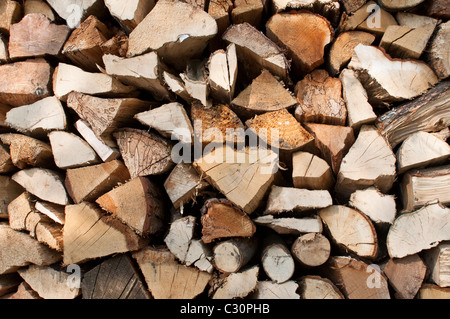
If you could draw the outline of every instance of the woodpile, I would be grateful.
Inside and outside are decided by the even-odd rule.
[[[450,8],[445,0],[302,0],[217,0],[0,0],[0,299],[405,299],[450,298],[450,79]]]

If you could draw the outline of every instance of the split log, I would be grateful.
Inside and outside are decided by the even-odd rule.
[[[126,224],[141,236],[153,235],[161,231],[163,227],[164,215],[164,206],[161,200],[161,195],[154,183],[145,177],[139,177],[129,181],[126,183],[115,188],[97,199],[96,202],[105,210]],[[133,196],[133,200],[130,202],[130,196]]]
[[[208,182],[203,181],[197,171],[193,168],[192,164],[188,164],[181,162],[174,167],[164,183],[165,190],[176,209],[182,210],[183,205],[188,203],[196,198],[203,190],[209,186]]]
[[[8,145],[12,163],[17,167],[21,169],[25,168],[29,165],[38,167],[51,168],[54,164],[52,149],[50,145],[37,139],[21,134],[8,133],[0,135],[0,139],[2,143]]]
[[[56,223],[62,225],[65,223],[64,206],[46,202],[37,201],[35,204],[35,209],[48,217]]]
[[[450,209],[438,203],[425,206],[413,212],[407,214],[403,214],[398,217],[390,228],[387,237],[386,245],[391,258],[400,258],[417,253],[425,249],[429,249],[438,245],[440,241],[450,240],[449,235],[449,229]]]
[[[367,93],[353,70],[349,69],[343,69],[339,77],[341,81],[343,90],[342,94],[344,99],[347,111],[347,120],[348,126],[352,127],[355,130],[359,130],[360,127],[365,124],[370,124],[375,121],[377,117],[371,105],[368,101]]]
[[[441,242],[438,246],[426,251],[425,256],[425,260],[426,264],[430,270],[430,277],[432,281],[440,287],[450,287],[450,282],[448,278],[448,274],[450,270],[449,254],[450,254],[450,242]]]
[[[193,144],[193,128],[189,117],[183,105],[177,102],[172,102],[174,103],[165,104],[159,107],[151,109],[151,110],[136,114],[134,117],[136,119],[141,123],[155,129],[162,135],[167,138],[175,139],[186,144]]]
[[[409,9],[414,7],[418,5],[424,1],[425,0],[415,0],[411,1],[399,0],[380,0],[380,5],[390,11],[401,11]]]
[[[285,212],[290,212],[301,213],[306,211],[324,208],[332,205],[332,199],[330,193],[326,190],[311,190],[287,187],[281,187],[273,185],[271,188],[267,201],[267,205],[264,214],[279,214]]]
[[[318,14],[328,19],[333,25],[335,25],[339,22],[340,10],[341,3],[335,0],[309,0],[305,1],[299,0],[292,0],[288,1],[278,0],[273,0],[271,6],[271,13],[272,15],[280,12],[287,11],[291,9],[297,10],[301,9],[305,9]],[[357,0],[352,2],[358,2]]]
[[[165,173],[171,169],[173,165],[171,157],[171,146],[168,141],[153,133],[149,133],[142,130],[130,128],[125,128],[116,131],[113,135],[116,138],[119,149],[125,164],[129,171],[132,178],[139,176],[157,175]]]
[[[151,296],[144,283],[138,270],[129,256],[125,254],[121,254],[110,258],[83,274],[81,283],[82,299],[150,299]]]
[[[33,203],[32,202],[31,196],[28,192],[23,192],[23,193],[10,202],[8,206],[8,211],[9,227],[14,230],[27,230],[27,218],[29,214],[35,212]]]
[[[75,168],[83,166],[87,166],[93,164],[97,164],[101,161],[95,152],[86,141],[73,133],[61,131],[54,131],[48,134],[55,163],[60,169],[64,169]]]
[[[320,15],[314,14],[306,10],[303,11],[286,13],[279,13],[272,16],[268,21],[266,25],[267,31],[267,36],[286,50],[286,54],[288,58],[292,59],[292,70],[300,75],[306,75],[324,63],[324,53],[325,47],[333,40],[334,34],[333,28],[328,20]]]
[[[399,299],[413,299],[417,294],[422,285],[426,275],[427,275],[427,267],[419,255],[415,254],[399,259],[395,258],[391,258],[387,263],[383,270],[384,273],[388,279],[389,283],[395,290],[395,297]]]
[[[234,7],[231,12],[231,20],[234,25],[240,24],[245,22],[259,29],[262,20],[264,7],[262,0],[235,0],[234,3]]]
[[[236,46],[239,64],[239,68],[248,79],[254,79],[260,74],[263,69],[267,69],[272,75],[279,77],[284,83],[289,84],[290,80],[289,74],[290,64],[286,58],[280,47],[273,42],[261,32],[257,29],[249,24],[245,23],[230,26],[224,33],[222,38],[228,43],[234,43]]]
[[[2,224],[0,227],[0,246],[2,253],[2,257],[0,260],[0,274],[5,274],[14,272],[24,266],[31,264],[40,265],[44,266],[53,264],[61,260],[61,254],[34,239],[27,234],[14,230],[7,226]],[[28,249],[23,249],[25,247]]]
[[[101,73],[93,73],[87,72],[73,65],[60,62],[54,73],[54,84],[53,89],[56,96],[62,101],[66,102],[69,94],[74,91],[87,94],[104,97],[119,97],[128,95],[128,97],[134,95],[135,88],[123,84],[116,79],[109,75]]]
[[[68,284],[71,274],[62,270],[64,269],[59,270],[46,266],[41,266],[31,265],[27,268],[23,269],[19,269],[18,273],[32,289],[38,293],[41,298],[48,299],[74,299],[81,294],[81,289],[73,287]]]
[[[246,265],[252,258],[255,255],[257,247],[257,241],[255,237],[249,237],[245,238],[234,238],[222,241],[214,246],[213,251],[213,264],[216,269],[222,273],[228,274],[237,272]]]
[[[299,103],[295,110],[295,118],[302,123],[306,122],[310,122],[334,125],[345,125],[347,118],[347,111],[344,100],[342,98],[342,85],[340,80],[336,78],[330,77],[326,70],[318,69],[305,76],[301,81],[297,82],[295,89],[295,94]]]
[[[450,17],[450,11],[445,1],[441,0],[432,0],[425,3],[424,4],[424,13],[429,16],[439,19],[449,19]]]
[[[447,106],[450,100],[450,81],[443,81],[418,98],[412,101],[406,102],[388,111],[377,119],[376,125],[381,134],[387,138],[393,149],[400,143],[413,133],[421,131],[430,132],[434,132],[450,126],[450,117]]]
[[[242,117],[248,118],[257,115],[270,111],[274,111],[293,108],[298,102],[292,95],[292,93],[288,90],[267,70],[263,70],[260,75],[256,77],[248,87],[239,93],[239,94],[231,103],[232,109]]]
[[[12,180],[13,180],[20,185],[30,193],[42,199],[56,204],[65,205],[69,204],[69,199],[65,190],[62,177],[52,170],[40,168],[31,168],[19,171],[12,176]]]
[[[179,77],[166,71],[162,71],[162,75],[165,84],[169,90],[170,91],[174,93],[181,98],[187,103],[190,104],[194,102],[196,102],[191,96],[188,92],[184,83]]]
[[[34,135],[40,137],[53,130],[65,130],[67,126],[66,117],[62,104],[57,97],[52,96],[50,97],[44,98],[34,103],[13,108],[6,115],[6,119],[5,123],[10,127],[20,132]]]
[[[373,187],[371,187],[363,190],[358,190],[351,194],[349,201],[349,205],[357,209],[366,215],[376,224],[391,224],[394,222],[397,212],[396,208],[395,195],[386,195],[382,193],[377,189]]]
[[[205,49],[208,40],[215,36],[217,32],[217,25],[214,19],[203,10],[182,2],[166,1],[158,1],[154,7],[150,12],[137,26],[129,35],[129,40],[128,57],[140,55],[149,51],[156,51],[158,55],[169,64],[174,66],[176,69],[181,70],[186,66],[188,60],[198,55]],[[168,16],[172,17],[169,22],[167,19]]]
[[[219,238],[240,237],[252,237],[256,230],[255,226],[247,214],[237,207],[230,201],[225,199],[208,199],[205,203],[201,211],[202,215],[201,221],[202,225],[202,241],[205,243],[210,243]]]
[[[413,170],[405,173],[401,181],[401,193],[404,212],[409,212],[429,203],[437,200],[444,205],[450,204],[450,195],[448,191],[448,187],[450,180],[450,165],[441,166],[418,170]]]
[[[78,0],[48,0],[47,2],[53,9],[62,19],[66,20],[67,25],[72,29],[78,27],[81,22],[91,15],[98,17],[102,17],[105,12],[104,2],[99,0],[93,0],[80,3]]]
[[[24,17],[29,14],[34,13],[42,14],[46,16],[51,22],[55,22],[55,15],[52,9],[51,8],[45,1],[41,0],[25,0],[23,5],[23,9]]]
[[[41,58],[39,58],[2,65],[0,65],[0,102],[14,107],[31,104],[36,102],[51,95],[51,78],[52,70],[50,64]],[[14,78],[14,82],[10,80]]]
[[[23,193],[24,189],[18,184],[9,177],[10,176],[0,175],[0,219],[4,218],[8,219],[8,215],[7,208],[10,202],[16,198]]]
[[[294,275],[295,267],[294,259],[289,249],[281,236],[274,233],[269,234],[264,236],[261,246],[261,265],[266,275],[274,282],[280,284],[287,282]]]
[[[131,178],[125,165],[120,160],[114,160],[109,162],[96,165],[67,170],[66,173],[65,186],[69,195],[76,204],[80,203],[84,201],[92,201],[96,199],[112,189],[120,183],[124,183]]]
[[[356,190],[374,186],[378,188],[383,193],[388,193],[392,187],[396,177],[396,158],[390,146],[383,136],[373,126],[365,125],[361,127],[358,137],[342,161],[337,178],[335,190],[343,197],[347,197]]]
[[[103,52],[100,45],[110,38],[110,32],[107,26],[103,23],[95,16],[91,15],[78,26],[71,34],[65,43],[63,48],[62,53],[71,63],[85,71],[92,72],[98,72],[98,66],[102,67],[104,66],[102,58]]]
[[[436,27],[438,24],[439,20],[431,17],[417,14],[408,12],[401,12],[401,11],[396,13],[396,18],[399,24],[400,25],[404,25],[409,27],[413,29],[423,27],[428,25],[432,25]]]
[[[197,269],[193,267],[187,267],[178,263],[175,259],[175,257],[166,247],[155,247],[149,246],[131,254],[136,260],[145,278],[148,287],[154,299],[190,299],[194,298],[200,294],[205,290],[208,283],[211,278],[211,274]]]
[[[443,140],[430,133],[424,132],[417,132],[412,134],[403,141],[396,154],[397,158],[398,175],[414,168],[422,168],[427,166],[443,164],[450,156],[450,146]]]
[[[296,292],[299,286],[295,281],[291,280],[281,283],[276,283],[272,281],[265,280],[263,281],[258,281],[255,290],[248,298],[255,299],[300,299],[300,297],[297,292]]]
[[[325,124],[311,123],[305,123],[304,127],[311,133],[315,140],[315,145],[320,152],[321,156],[329,165],[334,173],[337,174],[339,170],[342,160],[354,142],[355,140],[354,132],[351,127],[343,126],[337,126]]]
[[[78,120],[74,125],[77,131],[83,138],[92,148],[102,160],[102,161],[107,162],[117,159],[120,155],[119,150],[115,147],[111,147],[106,144],[97,137],[92,129],[89,124],[82,120]]]
[[[345,297],[335,285],[327,278],[323,278],[319,276],[307,275],[302,277],[298,280],[299,284],[299,293],[302,299],[344,299]]]
[[[272,150],[261,150],[253,147],[238,151],[228,146],[220,146],[207,153],[200,159],[193,164],[197,171],[214,187],[227,197],[233,203],[245,212],[249,214],[256,210],[275,179],[278,160],[277,156]]]
[[[118,33],[108,40],[102,43],[100,46],[104,54],[105,55],[109,54],[113,54],[120,57],[126,57],[127,52],[128,48],[128,36],[124,34],[120,33]]]
[[[318,156],[307,152],[300,152],[293,153],[292,158],[292,178],[294,187],[299,188],[303,188],[313,190],[326,190],[330,191],[334,185],[334,177],[330,167],[327,162]]]
[[[4,33],[9,36],[10,27],[14,24],[20,21],[22,17],[22,6],[19,2],[10,0],[2,0],[0,3],[0,32]]]
[[[102,58],[105,66],[106,73],[116,78],[125,84],[144,90],[148,91],[158,100],[173,100],[172,96],[164,84],[162,78],[162,73],[165,67],[162,65],[158,56],[155,52],[152,52],[138,56],[127,58],[121,57],[111,54],[104,54]],[[141,66],[145,64],[145,68]]]
[[[440,80],[447,78],[450,74],[450,62],[448,61],[448,57],[450,54],[448,47],[444,44],[449,42],[450,34],[450,24],[447,20],[447,22],[439,24],[436,32],[433,36],[426,51],[427,56],[427,60],[430,66],[434,71]]]
[[[212,273],[214,269],[212,262],[213,258],[213,253],[211,247],[203,243],[202,240],[197,239],[193,239],[190,244],[186,256],[185,263],[187,267],[192,265],[199,269],[199,270],[209,272],[207,273]]]
[[[391,299],[388,287],[388,281],[377,265],[370,265],[362,261],[346,256],[337,256],[330,258],[326,266],[327,276],[339,289],[347,299]]]
[[[209,293],[209,296],[213,299],[232,299],[243,298],[249,295],[255,288],[257,284],[257,279],[259,272],[259,267],[256,265],[236,273],[233,273],[225,277],[221,278],[217,278],[213,279]]]
[[[349,62],[353,54],[353,50],[358,44],[362,43],[366,45],[371,45],[375,40],[375,36],[370,33],[362,31],[347,31],[339,34],[336,39],[331,45],[327,62],[327,66],[331,75],[334,76],[339,73],[344,66]]]
[[[209,75],[208,79],[210,92],[211,96],[216,100],[222,103],[230,103],[234,96],[238,71],[238,65],[236,47],[235,43],[228,45],[226,50],[218,50],[211,54],[207,64],[207,67],[209,71]]]
[[[388,27],[380,41],[380,47],[384,48],[385,50],[391,57],[405,59],[409,58],[418,60],[424,51],[435,28],[434,24],[416,28],[411,28],[405,25],[397,26],[392,25]]]
[[[184,87],[187,93],[193,101],[198,102],[207,107],[212,106],[212,101],[209,96],[209,90],[208,77],[206,73],[206,61],[199,60],[195,59],[187,62],[186,71],[180,74],[180,77],[184,83]]]
[[[71,92],[67,98],[67,106],[75,111],[82,120],[87,122],[97,137],[111,147],[116,147],[115,141],[113,141],[112,134],[117,129],[126,125],[135,124],[133,117],[136,113],[148,110],[154,103],[134,98],[110,98],[108,99],[92,96],[77,92]]]
[[[9,48],[9,57],[12,59],[20,58],[39,57],[46,55],[50,55],[57,56],[60,52],[69,34],[70,30],[67,26],[54,24],[45,16],[42,14],[34,13],[27,15],[18,23],[12,25],[10,29]]]
[[[347,67],[355,70],[359,79],[367,91],[370,103],[377,105],[388,105],[391,103],[414,98],[424,93],[438,82],[438,79],[431,68],[423,62],[414,60],[396,60],[392,59],[381,50],[373,46],[359,44],[355,47],[353,56]]]
[[[319,233],[308,233],[297,238],[292,245],[291,248],[292,255],[297,263],[299,263],[302,267],[307,268],[317,267],[322,265],[329,259],[331,252],[331,245],[328,239],[323,235]]]
[[[17,168],[13,163],[11,159],[11,157],[6,147],[2,145],[0,145],[0,173],[9,173],[13,172],[17,170]]]
[[[59,252],[63,252],[63,235],[62,226],[52,222],[44,221],[37,223],[34,231],[36,239],[40,242],[45,244],[49,247]]]
[[[169,250],[181,263],[185,264],[188,252],[192,241],[194,236],[194,230],[197,218],[194,216],[187,216],[185,217],[181,217],[172,222],[169,229],[167,234],[164,238],[164,242]]]
[[[151,10],[154,6],[156,1],[136,0],[121,1],[115,0],[106,0],[105,4],[108,9],[110,13],[120,24],[127,32],[131,32],[145,17]]]
[[[280,156],[287,156],[289,160],[292,158],[292,153],[302,149],[312,148],[314,137],[296,120],[297,119],[284,108],[278,111],[267,112],[248,120],[245,122],[246,126],[258,136],[260,140],[264,141],[268,145],[280,150]]]
[[[85,261],[118,253],[122,253],[130,251],[136,251],[148,245],[149,240],[139,236],[130,228],[115,218],[111,216],[104,215],[99,208],[90,203],[85,202],[75,205],[67,205],[65,211],[66,218],[63,233],[64,248],[63,255],[63,264],[67,265],[81,263]]]
[[[263,215],[252,220],[256,225],[270,228],[276,232],[281,235],[293,235],[298,236],[304,233],[321,233],[323,229],[321,218],[317,216],[297,218],[287,217],[278,217],[276,218],[272,215]]]
[[[208,14],[212,16],[215,20],[217,24],[218,31],[215,37],[210,40],[209,46],[211,50],[216,50],[222,48],[223,46],[222,36],[226,29],[230,26],[231,22],[230,17],[231,10],[233,9],[233,2],[230,0],[211,0],[207,9]]]
[[[354,209],[339,205],[334,205],[320,210],[319,214],[323,222],[333,241],[339,246],[356,254],[361,257],[372,259],[377,257],[378,247],[378,240],[376,231],[372,222],[366,215]]]
[[[418,299],[449,299],[450,295],[450,288],[442,288],[436,285],[432,284],[423,284],[419,291],[418,295]]]

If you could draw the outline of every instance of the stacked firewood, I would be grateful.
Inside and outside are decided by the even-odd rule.
[[[274,299],[450,298],[450,147],[448,143],[450,120],[450,7],[447,0],[291,0],[90,0],[0,0],[0,298],[173,299]]]

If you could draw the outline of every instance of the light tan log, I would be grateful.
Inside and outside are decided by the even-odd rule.
[[[265,235],[262,241],[261,248],[261,265],[266,275],[274,282],[279,284],[289,281],[294,274],[295,268],[294,259],[287,245],[281,236],[274,233],[270,233]]]
[[[205,188],[209,186],[207,182],[202,180],[200,176],[191,164],[181,162],[174,167],[164,183],[165,190],[176,209],[182,209],[183,205],[187,204],[196,198]]]
[[[450,242],[446,241],[447,242],[441,242],[438,246],[426,251],[425,256],[425,261],[430,271],[430,275],[431,281],[438,285],[440,287],[450,287],[450,283],[448,274],[450,270],[449,253],[450,255]]]
[[[359,130],[360,127],[365,124],[370,124],[375,121],[377,117],[373,110],[372,105],[368,101],[367,93],[353,70],[349,69],[343,69],[339,77],[341,81],[343,92],[342,94],[344,99],[347,111],[347,124],[355,130]]]
[[[116,78],[125,84],[144,90],[148,91],[158,100],[173,100],[172,96],[163,81],[162,76],[163,71],[166,67],[162,65],[156,52],[151,52],[139,56],[127,58],[121,57],[111,54],[104,54],[102,58],[105,66],[106,73]],[[141,66],[145,64],[145,68]]]
[[[337,245],[353,252],[359,256],[371,259],[375,258],[377,256],[378,248],[378,240],[376,231],[374,225],[368,217],[362,213],[354,209],[340,205],[334,205],[320,210],[319,214],[326,228],[332,239]]]
[[[132,178],[139,176],[158,175],[168,172],[172,168],[173,164],[171,157],[171,144],[165,139],[154,133],[149,133],[140,129],[128,128],[124,128],[116,131],[113,135],[116,140],[124,162],[128,169]]]
[[[399,0],[381,0],[380,2],[381,6],[385,8],[390,11],[401,11],[412,8],[418,5],[424,1],[425,0],[415,0],[411,1]]]
[[[12,63],[3,65],[0,65],[0,102],[14,107],[31,104],[36,102],[51,95],[51,72],[52,70],[50,64],[42,58],[30,59],[25,61]]]
[[[304,127],[311,133],[315,140],[315,145],[320,152],[321,156],[330,166],[335,174],[337,174],[341,165],[341,161],[355,141],[355,137],[353,129],[347,126],[337,126],[325,124],[311,123],[305,123]]]
[[[83,201],[93,201],[116,186],[120,183],[124,183],[131,178],[125,165],[120,160],[114,160],[109,162],[91,166],[73,169],[68,169],[66,173],[65,186],[69,195],[76,204],[80,203]]]
[[[253,79],[260,74],[263,69],[267,69],[272,74],[279,77],[286,84],[290,83],[289,71],[290,65],[283,52],[278,45],[277,45],[257,29],[249,24],[245,23],[230,26],[224,33],[222,38],[228,43],[234,43],[236,46],[238,59],[240,63],[239,68],[248,79]]]
[[[84,1],[80,3],[79,0],[48,0],[47,2],[53,9],[62,19],[66,20],[67,25],[72,29],[78,27],[81,22],[91,15],[102,17],[106,10],[104,2],[97,0]]]
[[[60,62],[54,73],[54,83],[53,87],[54,93],[61,101],[67,101],[68,95],[73,91],[103,97],[118,97],[134,95],[135,88],[123,84],[116,79],[109,75],[101,73],[93,73],[87,72],[73,65]]]
[[[400,258],[417,253],[425,249],[429,249],[435,247],[442,241],[450,240],[449,229],[450,209],[438,203],[434,203],[423,207],[413,212],[407,214],[403,214],[398,217],[390,228],[387,237],[386,245],[391,258]]]
[[[276,218],[272,215],[263,215],[252,220],[256,225],[270,228],[276,232],[281,235],[293,235],[298,236],[304,233],[321,233],[323,229],[322,221],[319,216],[315,215],[311,217],[294,218],[292,217],[278,217]]]
[[[248,237],[244,238],[234,238],[222,241],[215,245],[213,249],[213,264],[216,269],[222,273],[226,274],[235,273],[245,266],[252,258],[255,255],[257,247],[257,241],[255,237]]]
[[[353,49],[360,43],[368,45],[372,44],[375,40],[375,36],[371,33],[360,31],[348,31],[339,34],[336,39],[331,45],[327,62],[327,66],[331,75],[333,76],[337,75],[340,71],[350,60],[353,54]]]
[[[450,34],[450,24],[447,20],[447,22],[439,24],[436,32],[432,38],[426,52],[430,67],[434,70],[439,79],[442,80],[446,78],[450,75],[450,64],[449,59],[450,53],[448,47],[444,44],[449,42]]]
[[[32,203],[32,199],[30,194],[24,191],[23,193],[10,202],[8,206],[8,210],[9,228],[16,230],[27,230],[27,226],[26,221],[29,214],[35,212],[34,207]]]
[[[279,214],[285,212],[290,212],[301,213],[305,211],[314,210],[324,208],[332,205],[332,199],[330,193],[326,190],[311,190],[288,187],[281,187],[274,185],[271,188],[267,201],[267,205],[264,214]]]
[[[217,199],[213,198],[206,201],[201,211],[202,215],[201,221],[202,227],[202,241],[205,243],[210,243],[217,239],[233,237],[251,237],[255,233],[256,228],[249,216],[230,201],[225,199]]]
[[[2,145],[0,147],[0,173],[6,174],[7,173],[16,172],[17,168],[13,163],[9,152],[6,146]]]
[[[51,265],[61,260],[61,254],[34,239],[27,234],[19,231],[14,230],[4,224],[0,224],[0,246],[2,253],[2,257],[0,261],[0,275],[17,271],[21,267],[31,264],[40,265]],[[23,249],[23,247],[27,247],[27,249]]]
[[[196,59],[194,59],[187,62],[185,72],[180,74],[180,77],[184,84],[185,90],[190,96],[193,101],[198,101],[203,105],[208,107],[212,105],[212,101],[209,95],[209,86],[207,73],[206,69],[206,65],[207,61]]]
[[[346,256],[336,256],[330,258],[325,269],[327,276],[339,289],[342,292],[346,299],[391,299],[388,287],[388,281],[378,266],[372,264],[370,265],[360,260]]]
[[[234,7],[231,12],[231,18],[232,24],[240,24],[246,22],[258,28],[261,24],[263,13],[263,2],[260,0],[249,0],[251,1],[243,0],[235,0],[234,3]]]
[[[418,295],[418,299],[449,299],[450,295],[450,288],[442,288],[436,285],[425,283],[427,284],[423,284],[419,291]]]
[[[290,280],[283,283],[276,283],[272,281],[268,280],[258,281],[255,290],[248,298],[255,299],[273,299],[271,300],[280,299],[300,299],[300,295],[296,292],[299,286],[294,280]]]
[[[69,203],[69,199],[65,190],[62,177],[52,170],[40,168],[32,168],[28,169],[22,170],[13,175],[12,179],[32,194],[44,200],[57,204],[65,205]]]
[[[46,55],[53,55],[55,56],[59,54],[69,34],[70,30],[67,26],[52,24],[48,18],[45,15],[37,13],[33,13],[27,15],[18,23],[12,25],[10,29],[9,48],[9,58],[14,59],[19,58],[38,57]]]
[[[386,112],[377,119],[376,125],[381,134],[387,138],[391,146],[394,148],[400,143],[413,133],[421,131],[430,132],[436,132],[450,126],[450,116],[447,106],[450,100],[450,81],[442,81],[423,95],[411,101],[406,102]]]
[[[136,119],[141,123],[157,130],[162,135],[172,140],[176,139],[183,143],[189,144],[193,143],[193,128],[189,117],[183,105],[177,102],[172,102],[174,103],[165,104],[159,107],[151,109],[151,110],[136,114],[134,117]]]
[[[417,170],[412,170],[404,174],[400,185],[404,212],[409,212],[429,203],[437,200],[444,205],[448,205],[450,202],[450,195],[448,191],[448,184],[450,181],[450,165],[443,166],[435,167]]]
[[[306,122],[310,122],[334,125],[345,125],[347,120],[347,111],[344,100],[342,98],[342,85],[340,80],[336,78],[330,77],[326,70],[318,69],[310,73],[295,85],[295,94],[299,103],[295,110],[295,116],[298,121],[302,123]]]
[[[374,186],[384,193],[388,193],[392,187],[396,177],[396,158],[389,144],[373,125],[365,125],[361,127],[358,137],[342,161],[337,178],[335,190],[342,196],[347,197],[356,190]]]
[[[62,226],[52,222],[42,221],[37,224],[34,231],[36,239],[40,242],[45,244],[49,247],[59,252],[63,252],[63,235]]]
[[[226,29],[230,26],[231,22],[230,14],[233,7],[233,2],[230,0],[210,0],[209,6],[207,10],[208,14],[212,16],[215,20],[218,27],[218,31],[215,37],[210,40],[209,46],[211,50],[217,50],[222,48],[223,46],[222,36]]]
[[[151,11],[138,25],[130,34],[129,39],[128,57],[139,55],[149,51],[156,51],[160,57],[179,70],[183,69],[186,65],[188,60],[201,53],[207,45],[207,41],[216,35],[217,31],[217,25],[214,19],[203,10],[182,2],[175,2],[168,0],[158,1]],[[171,17],[170,21],[166,20],[169,15]]]
[[[10,0],[2,0],[0,3],[0,31],[8,35],[11,25],[15,23],[19,22],[22,17],[22,6],[19,2]]]
[[[273,14],[285,11],[289,11],[291,9],[297,10],[301,9],[305,9],[314,13],[320,14],[326,18],[335,26],[339,21],[341,3],[335,0],[292,0],[287,1],[285,0],[274,0],[270,8],[272,13]],[[358,2],[357,0],[352,2]]]
[[[83,121],[87,122],[97,137],[111,147],[118,147],[113,139],[112,134],[116,129],[126,125],[137,124],[133,119],[134,114],[148,110],[154,103],[134,98],[101,98],[77,92],[73,92],[68,95],[67,102],[67,106],[75,111]]]
[[[192,242],[194,235],[194,230],[197,219],[195,216],[186,216],[184,217],[180,217],[171,223],[167,234],[164,238],[164,242],[169,250],[181,263],[185,264],[188,252]]]
[[[245,149],[241,151],[237,151],[228,146],[219,146],[206,154],[200,159],[193,164],[200,174],[204,176],[209,183],[221,192],[232,202],[248,214],[252,213],[256,209],[267,192],[275,179],[277,171],[277,156],[272,150],[259,150],[254,147]],[[240,162],[237,161],[239,157]]]
[[[292,155],[292,181],[295,188],[304,188],[312,190],[326,190],[330,191],[334,186],[334,177],[330,167],[327,162],[318,156],[307,152],[297,152]]]
[[[422,168],[427,166],[443,164],[450,156],[450,146],[443,140],[430,133],[424,132],[418,132],[412,134],[403,141],[396,154],[397,158],[398,175],[414,168]]]
[[[55,15],[52,10],[51,8],[45,1],[41,0],[25,0],[23,6],[23,10],[24,16],[25,16],[32,13],[37,13],[45,15],[51,22],[55,22]]]
[[[348,66],[356,71],[359,79],[367,91],[370,103],[377,105],[388,105],[391,103],[414,98],[424,93],[438,82],[438,79],[431,68],[423,62],[414,60],[395,60],[386,55],[383,51],[373,46],[359,44],[355,47],[353,56]]]
[[[345,298],[341,291],[335,286],[331,280],[318,276],[311,275],[307,275],[302,277],[298,280],[299,286],[299,293],[302,299],[312,299],[316,300],[321,299],[345,299]]]
[[[118,253],[122,253],[130,251],[136,251],[148,245],[149,240],[139,236],[130,228],[114,217],[105,215],[93,204],[84,202],[76,205],[67,205],[65,211],[66,218],[63,233],[64,246],[63,257],[63,263],[66,265],[81,263],[85,261]]]
[[[136,260],[144,276],[148,287],[152,295],[156,299],[190,299],[196,297],[205,290],[208,283],[211,278],[211,274],[197,269],[193,267],[189,267],[180,264],[175,260],[175,256],[165,247],[160,246],[158,247],[149,246],[132,254]]]
[[[388,279],[390,285],[394,288],[395,294],[395,298],[402,299],[413,299],[421,287],[427,274],[427,267],[419,255],[415,254],[400,259],[394,258],[390,258],[383,270],[384,273]]]
[[[130,33],[145,17],[151,10],[155,6],[156,1],[150,0],[151,1],[143,0],[129,0],[125,1],[115,0],[106,0],[105,4],[112,16],[118,20],[122,27]]]
[[[141,236],[154,235],[161,231],[163,227],[164,215],[164,204],[161,199],[161,195],[155,183],[144,177],[139,177],[129,181],[124,184],[120,185],[97,199],[96,201],[102,208],[116,217],[130,227]],[[133,200],[129,201],[132,196]]]
[[[162,75],[165,84],[169,90],[169,91],[174,93],[182,99],[187,103],[190,104],[194,102],[196,102],[187,91],[186,87],[183,81],[180,77],[170,73],[166,71],[162,71]]]
[[[4,175],[0,175],[0,219],[4,218],[8,219],[8,215],[7,208],[10,202],[16,198],[23,193],[24,189],[18,184],[14,181],[8,176]]]
[[[362,190],[358,190],[351,194],[349,201],[349,205],[357,209],[362,212],[370,218],[373,222],[377,224],[382,223],[392,224],[393,223],[397,213],[396,207],[395,196],[393,195],[388,195],[381,193],[377,188],[372,187]]]
[[[56,223],[62,225],[65,223],[64,206],[42,201],[37,201],[35,204],[35,209],[41,213],[47,216],[51,219]]]
[[[308,268],[317,267],[323,265],[327,261],[330,256],[331,252],[331,245],[328,239],[323,235],[319,233],[309,233],[300,236],[295,240],[291,247],[292,257],[303,267]]]
[[[209,296],[213,299],[230,299],[243,298],[249,295],[256,287],[258,281],[257,279],[259,272],[259,267],[256,265],[249,268],[239,271],[241,272],[234,273],[222,278],[214,278],[211,284],[211,288],[209,292]]]

